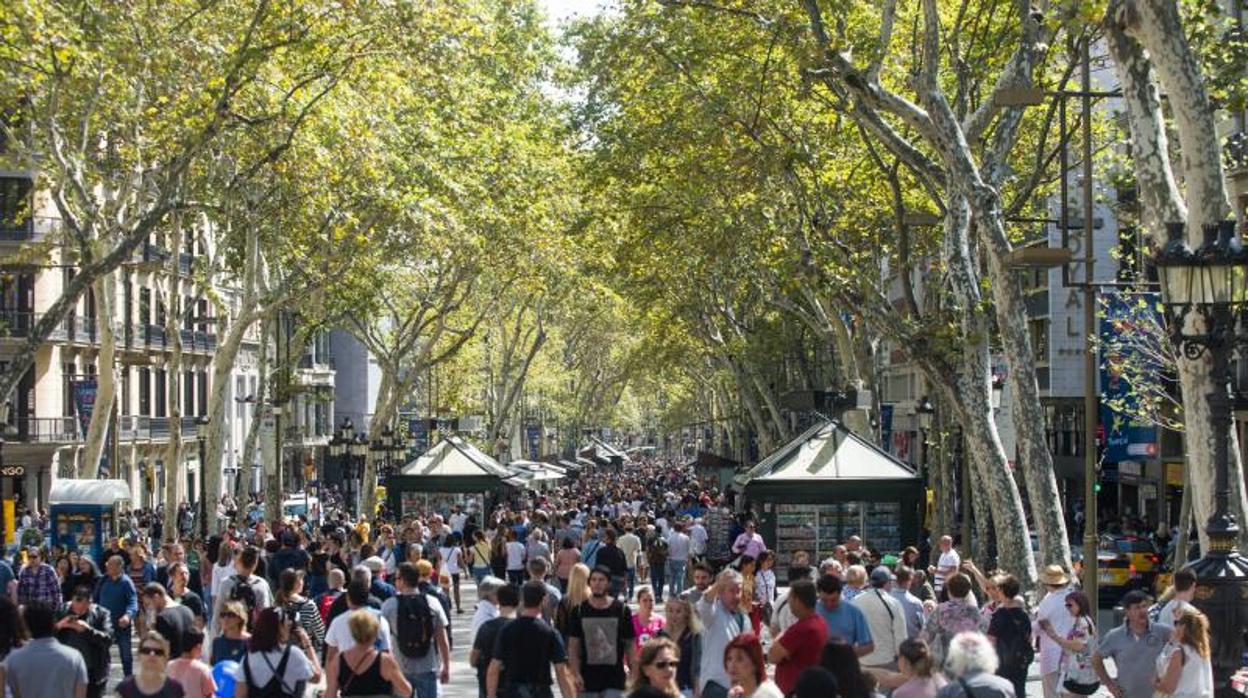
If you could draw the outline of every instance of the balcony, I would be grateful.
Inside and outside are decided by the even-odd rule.
[[[10,424],[10,433],[6,436],[6,440],[27,443],[59,444],[81,442],[82,438],[76,417],[69,416],[65,417],[35,417],[19,418]]]
[[[298,361],[294,375],[296,385],[305,388],[333,388],[335,379],[335,370],[333,359],[325,356],[315,357],[311,354],[304,354]]]
[[[19,221],[0,221],[0,243],[21,243],[41,240],[50,234],[57,232],[61,229],[62,223],[61,219],[43,216],[31,216]]]
[[[204,332],[193,330],[181,329],[180,335],[183,351],[191,352],[212,353],[216,351],[217,347],[217,341],[215,333]]]

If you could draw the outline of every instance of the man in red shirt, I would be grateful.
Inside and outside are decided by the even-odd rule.
[[[789,591],[789,606],[797,621],[792,625],[772,644],[768,653],[769,660],[776,665],[775,680],[779,688],[788,696],[795,691],[798,677],[803,669],[818,664],[821,652],[828,639],[827,626],[815,611],[817,596],[815,584],[809,578],[793,581]]]

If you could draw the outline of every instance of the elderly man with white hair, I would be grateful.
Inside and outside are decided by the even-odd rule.
[[[478,586],[478,603],[470,625],[470,642],[474,639],[479,628],[490,620],[499,616],[500,612],[497,603],[497,594],[499,589],[507,584],[505,580],[492,576],[486,576]]]
[[[937,693],[937,698],[1015,698],[1014,688],[1010,681],[994,674],[998,667],[998,658],[994,648],[986,636],[978,632],[964,632],[955,636],[950,643],[945,660],[945,669],[951,681]]]

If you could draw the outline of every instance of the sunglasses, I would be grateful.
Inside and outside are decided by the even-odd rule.
[[[671,660],[669,661],[656,661],[651,665],[661,670],[678,669],[680,662],[677,660]]]
[[[157,656],[161,657],[165,656],[165,652],[163,649],[155,647],[143,647],[138,650],[141,655],[153,656]]]

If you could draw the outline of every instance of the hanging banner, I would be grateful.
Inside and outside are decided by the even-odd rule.
[[[1123,367],[1142,358],[1132,355],[1132,345],[1115,339],[1139,331],[1136,326],[1150,323],[1164,327],[1160,317],[1156,317],[1160,300],[1157,294],[1129,294],[1107,293],[1102,296],[1100,308],[1102,315],[1100,322],[1100,419],[1103,432],[1104,462],[1111,463],[1153,461],[1158,458],[1158,428],[1139,420],[1134,407],[1138,401],[1124,373]],[[1117,405],[1121,410],[1115,410],[1111,403]]]
[[[414,456],[418,456],[428,450],[429,446],[429,420],[425,419],[411,419],[408,424],[409,432],[413,437],[415,444],[414,448],[415,452]]]
[[[530,425],[526,427],[526,442],[529,460],[538,460],[540,453],[541,428],[537,425]]]
[[[71,381],[74,406],[79,420],[82,438],[86,438],[94,408],[98,386],[96,376],[92,376]]]

